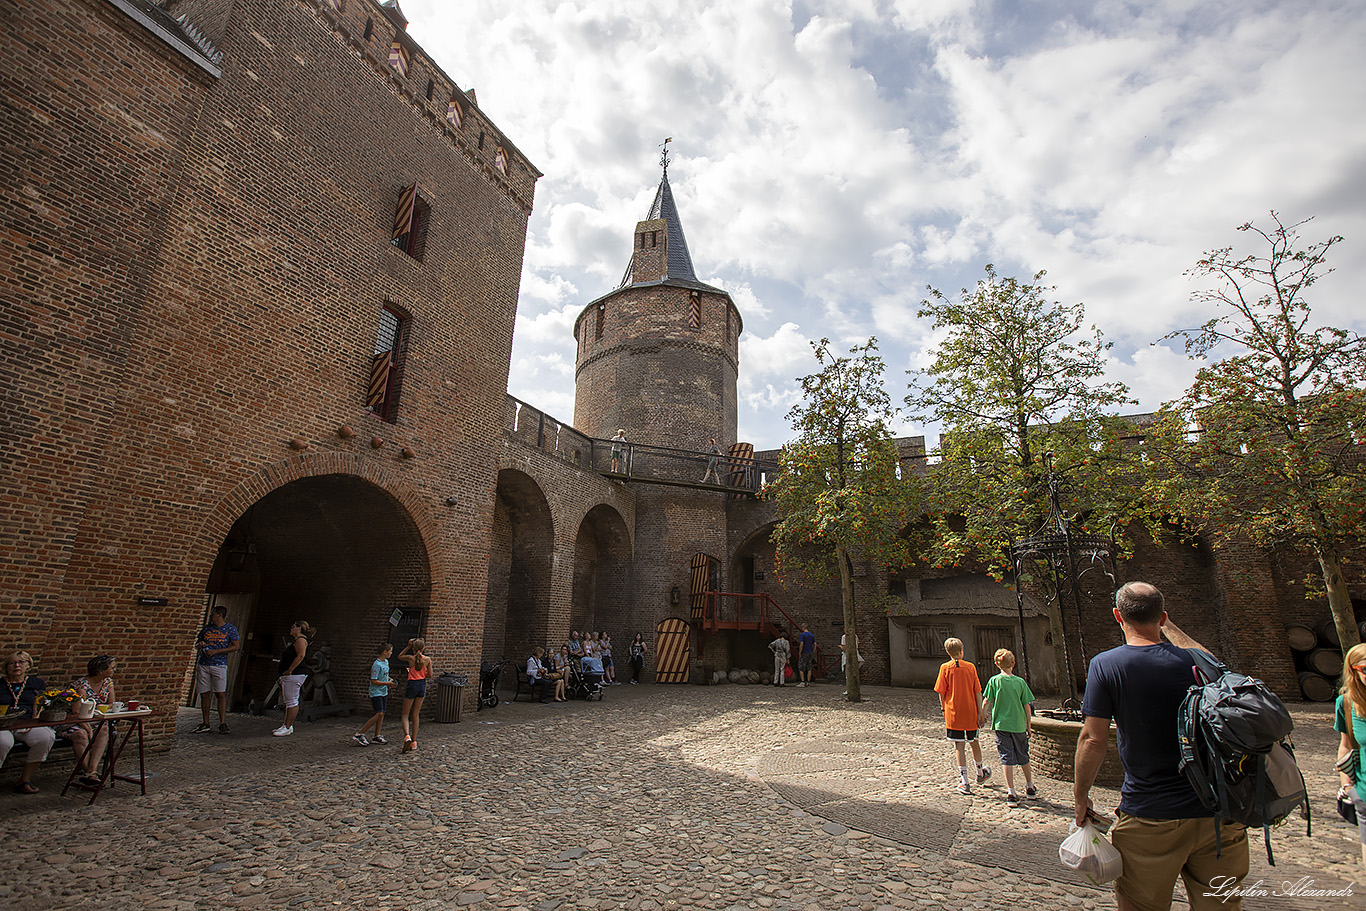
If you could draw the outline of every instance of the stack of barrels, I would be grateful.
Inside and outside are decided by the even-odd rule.
[[[1343,664],[1343,655],[1338,634],[1333,619],[1329,617],[1312,626],[1294,625],[1287,627],[1287,635],[1293,654],[1301,691],[1307,700],[1315,702],[1327,702],[1335,700]],[[1360,634],[1366,641],[1366,621],[1360,624]]]

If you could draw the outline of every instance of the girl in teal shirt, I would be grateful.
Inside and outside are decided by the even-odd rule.
[[[1354,775],[1340,773],[1341,790],[1338,795],[1349,797],[1356,807],[1362,850],[1362,863],[1366,867],[1366,643],[1359,643],[1351,648],[1345,657],[1341,693],[1336,702],[1334,729],[1342,733],[1337,756],[1339,761],[1356,751],[1358,761]]]

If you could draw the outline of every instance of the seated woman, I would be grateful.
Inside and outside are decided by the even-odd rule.
[[[553,656],[555,688],[554,695],[555,701],[567,702],[566,690],[569,677],[569,667],[570,659],[568,646],[564,645]]]
[[[60,735],[72,741],[74,751],[79,760],[83,757],[81,783],[90,786],[99,785],[99,764],[107,746],[108,728],[102,724],[91,745],[92,726],[88,721],[59,730]],[[84,700],[92,700],[98,705],[113,705],[115,698],[113,678],[116,668],[116,659],[105,654],[88,660],[87,675],[76,679],[72,686]]]
[[[545,688],[548,681],[542,659],[544,655],[544,649],[540,647],[535,647],[526,664],[526,674],[533,696],[539,688],[539,701],[545,703],[549,701],[546,697]]]
[[[3,672],[5,686],[0,689],[0,704],[6,718],[12,717],[33,718],[35,699],[44,690],[44,680],[28,674],[32,666],[31,656],[25,651],[15,650],[6,657]],[[37,727],[22,731],[0,730],[0,765],[4,762],[17,740],[26,743],[29,749],[26,763],[14,790],[22,794],[36,794],[39,789],[30,781],[39,764],[46,759],[55,741],[55,731],[50,727]]]

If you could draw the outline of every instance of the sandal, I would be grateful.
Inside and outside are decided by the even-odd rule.
[[[39,793],[39,789],[30,782],[25,781],[17,783],[12,790],[17,793],[30,795]]]
[[[102,786],[102,779],[93,775],[83,775],[78,778],[78,784],[88,787],[96,788]]]

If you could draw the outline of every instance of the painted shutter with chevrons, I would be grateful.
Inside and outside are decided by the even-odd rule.
[[[407,237],[413,226],[415,207],[415,202],[418,189],[418,185],[415,183],[403,188],[400,194],[398,206],[395,217],[391,239],[396,245],[404,246],[403,239]]]
[[[387,394],[389,377],[392,364],[390,352],[386,351],[377,354],[373,357],[366,403],[367,408],[377,409],[382,406]]]
[[[681,618],[672,617],[661,620],[656,629],[656,683],[687,683],[689,678],[690,640],[691,629],[688,623]]]

